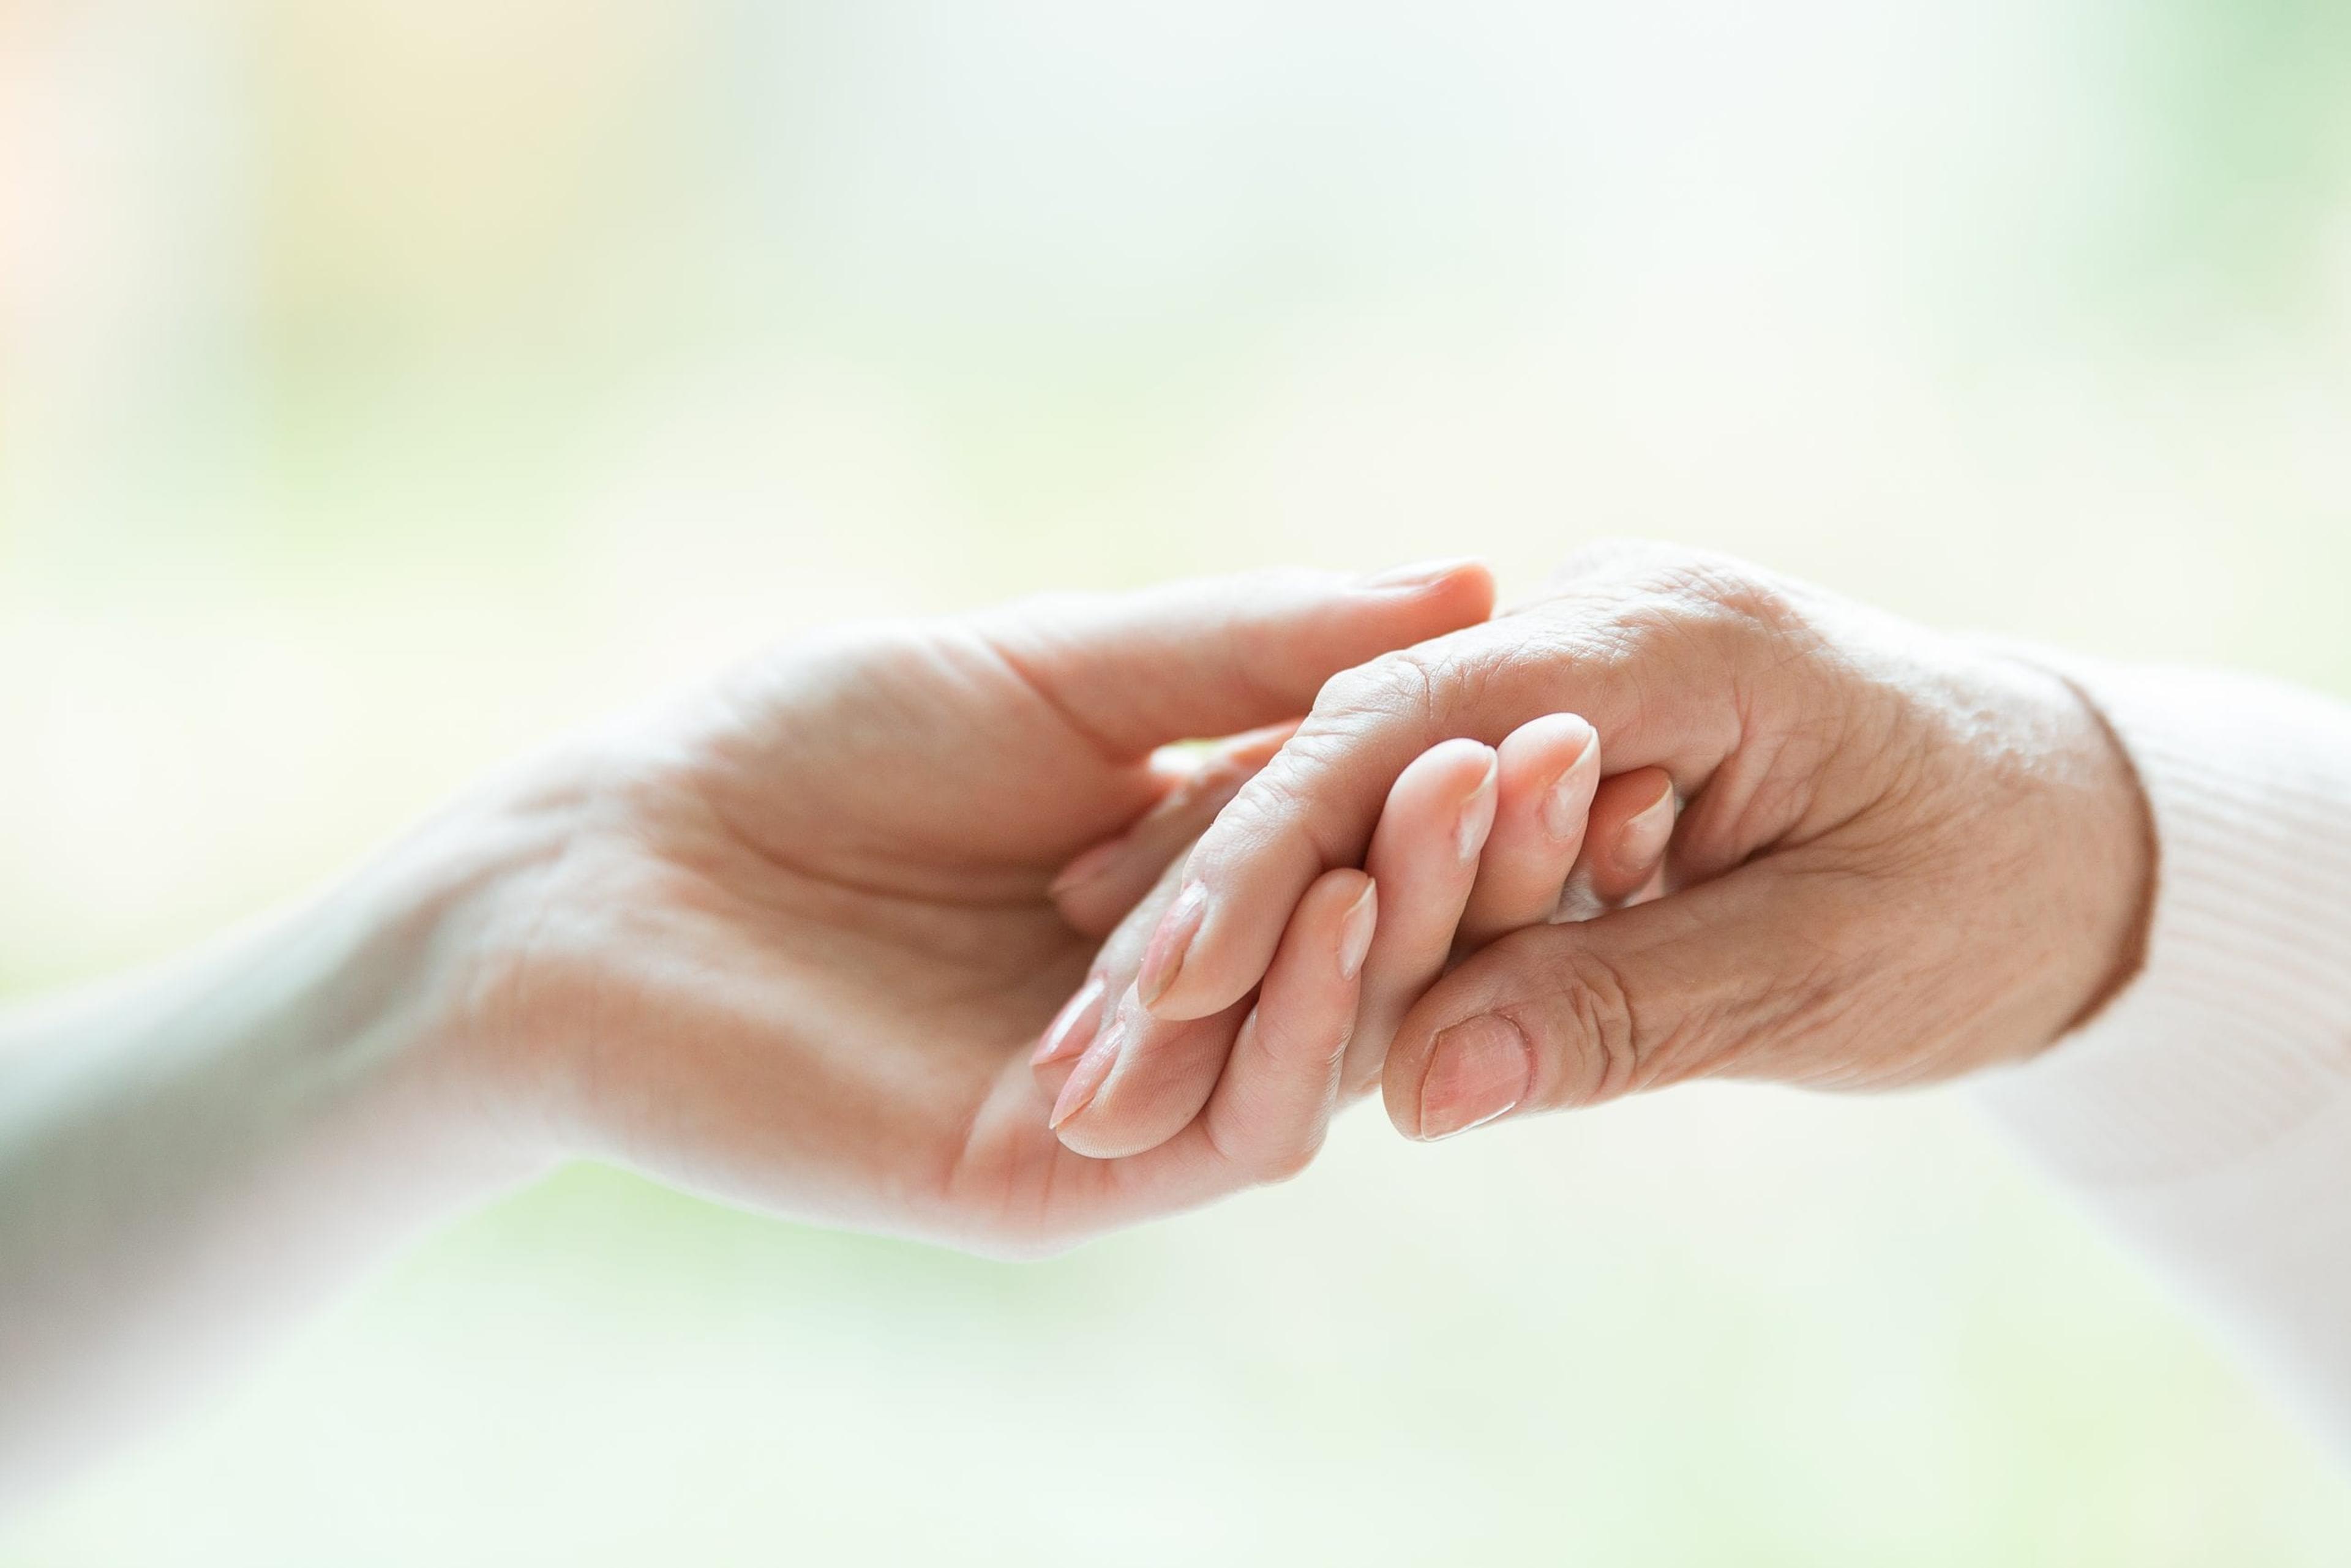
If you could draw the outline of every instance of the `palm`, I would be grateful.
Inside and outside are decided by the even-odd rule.
[[[540,933],[534,945],[535,1019],[569,1033],[579,1113],[601,1148],[702,1189],[835,1223],[1015,1246],[1082,1234],[1122,1218],[1200,1201],[1250,1179],[1217,1166],[1205,1138],[1177,1138],[1145,1157],[1100,1162],[1068,1153],[1046,1127],[1050,1102],[1030,1073],[1026,1051],[1082,975],[1096,944],[1063,922],[1046,893],[1053,873],[1079,848],[1119,831],[1157,797],[1151,746],[1201,729],[1236,730],[1298,713],[1332,669],[1461,613],[1453,604],[1361,607],[1338,603],[1354,623],[1283,637],[1243,624],[1220,643],[1187,624],[1154,629],[1142,611],[1079,606],[1031,631],[1031,618],[883,629],[763,659],[630,742],[593,831],[577,836],[550,907],[602,911],[586,930]],[[1169,646],[1196,650],[1223,690],[1169,665]],[[1232,620],[1231,590],[1169,602],[1196,620],[1204,601]],[[1119,627],[1115,660],[1088,648],[1106,622]]]

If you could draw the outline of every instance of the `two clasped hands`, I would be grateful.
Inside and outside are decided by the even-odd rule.
[[[1460,562],[1370,577],[1260,574],[837,632],[776,649],[684,698],[582,737],[484,785],[301,911],[186,958],[0,1020],[0,1505],[106,1446],[410,1234],[569,1157],[595,1156],[783,1215],[1026,1256],[1303,1169],[1340,1106],[1377,1086],[1398,1129],[1418,1139],[1714,1074],[1857,1090],[1951,1076],[2033,1054],[2098,1008],[2138,966],[2153,880],[2148,807],[2126,755],[2085,698],[2031,658],[1931,632],[1736,562],[1653,546],[1617,546],[1576,559],[1534,601],[1499,615],[1488,570]]]
[[[411,994],[439,997],[415,1071],[514,1146],[613,1157],[699,1189],[791,1215],[1024,1255],[1302,1169],[1337,1108],[1376,1087],[1400,1131],[1418,1139],[1714,1074],[1855,1090],[1952,1076],[2043,1048],[2129,976],[2149,891],[2148,827],[2128,762],[2066,682],[2010,654],[1935,634],[1739,563],[1655,546],[1616,546],[1574,560],[1537,600],[1498,615],[1489,572],[1465,561],[1351,580],[1297,572],[1206,580],[1125,596],[1048,599],[958,620],[857,629],[775,652],[687,703],[585,743],[423,837],[449,863],[444,912],[413,926],[467,937],[421,944]]]

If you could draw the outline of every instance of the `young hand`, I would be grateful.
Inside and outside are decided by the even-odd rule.
[[[544,821],[560,849],[528,877],[508,879],[462,1029],[494,1100],[565,1150],[601,1154],[699,1189],[798,1215],[1013,1252],[1053,1245],[1287,1172],[1320,1136],[1322,1063],[1288,1054],[1292,1032],[1262,1031],[1216,1102],[1195,1105],[1194,1130],[1140,1159],[1105,1163],[1071,1154],[1045,1127],[1050,1101],[1027,1062],[1040,1030],[1084,971],[1093,938],[1064,919],[1047,889],[1074,850],[1133,823],[1170,789],[1152,753],[1168,741],[1297,721],[1333,672],[1485,616],[1492,591],[1482,567],[1459,566],[1370,584],[1291,575],[1228,580],[1114,599],[1050,601],[955,622],[856,630],[758,660],[695,702],[602,738],[527,794],[515,815]],[[1338,1034],[1355,1000],[1348,951],[1376,916],[1363,873],[1333,867],[1301,883],[1271,935],[1267,1000],[1298,1018],[1298,1042]],[[1089,917],[1093,931],[1123,912],[1113,898]]]

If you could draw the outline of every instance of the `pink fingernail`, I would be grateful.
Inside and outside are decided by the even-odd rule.
[[[1164,917],[1149,942],[1136,984],[1140,1001],[1147,1009],[1161,999],[1178,977],[1191,945],[1204,921],[1207,906],[1207,892],[1201,883],[1188,883]]]
[[[1457,853],[1464,861],[1474,858],[1483,847],[1493,823],[1497,804],[1498,757],[1489,747],[1485,775],[1462,806],[1456,830]]]
[[[1081,1056],[1058,1097],[1049,1118],[1049,1129],[1056,1130],[1088,1107],[1113,1070],[1123,1042],[1123,1030],[1114,1019],[1111,1028]]]
[[[1497,1119],[1519,1106],[1532,1084],[1532,1056],[1525,1037],[1516,1025],[1498,1014],[1483,1014],[1439,1033],[1421,1090],[1419,1137],[1426,1142],[1447,1137]]]
[[[1061,1061],[1082,1051],[1092,1040],[1100,1022],[1106,994],[1106,978],[1096,974],[1066,1002],[1045,1032],[1030,1063],[1037,1067]]]
[[[1669,786],[1654,804],[1626,821],[1617,851],[1619,866],[1629,874],[1642,873],[1655,864],[1666,852],[1675,822],[1674,792]]]
[[[1595,755],[1597,736],[1590,736],[1576,758],[1561,772],[1542,801],[1540,815],[1544,831],[1556,841],[1577,838],[1584,830],[1596,781],[1586,765]]]
[[[1375,931],[1377,904],[1376,883],[1368,883],[1343,917],[1338,946],[1338,967],[1343,979],[1353,980],[1361,970]]]

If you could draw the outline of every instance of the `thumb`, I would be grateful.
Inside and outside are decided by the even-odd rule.
[[[1362,580],[1302,570],[1260,572],[1179,582],[1132,593],[1055,595],[1029,600],[974,617],[972,629],[1074,727],[1119,761],[1131,760],[1174,741],[1230,734],[1303,716],[1331,676],[1376,656],[1486,620],[1493,611],[1494,579],[1482,562],[1461,560],[1406,568]]]
[[[1844,957],[1855,928],[1852,891],[1826,892],[1826,879],[1792,875],[1762,861],[1698,887],[1584,922],[1527,927],[1489,946],[1430,988],[1405,1017],[1385,1064],[1383,1091],[1391,1120],[1407,1136],[1428,1141],[1525,1112],[1582,1106],[1739,1066],[1750,1073],[1789,1061],[1782,1046],[1801,1044],[1808,1060],[1844,1060],[1829,1037],[1860,1029],[1840,977],[1855,972]]]

